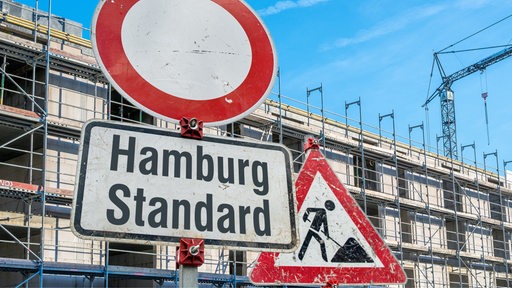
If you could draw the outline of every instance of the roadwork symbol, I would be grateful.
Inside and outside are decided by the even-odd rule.
[[[299,249],[292,254],[281,253],[277,260],[278,265],[293,266],[340,267],[383,267],[378,257],[372,255],[373,249],[354,223],[347,211],[333,193],[322,173],[316,172],[307,194],[299,210],[299,222],[298,222],[300,241]]]
[[[325,245],[325,242],[319,234],[323,226],[323,233],[329,240],[329,235],[327,215],[326,211],[332,211],[336,208],[334,202],[327,200],[325,203],[325,208],[315,208],[311,207],[307,209],[303,216],[303,221],[305,222],[309,221],[309,216],[311,212],[315,215],[311,223],[311,225],[300,249],[298,256],[300,260],[303,260],[306,251],[313,237],[320,245],[322,258],[327,262],[327,257]]]
[[[306,161],[299,174],[295,184],[298,208],[299,245],[294,253],[273,253],[265,252],[260,254],[256,265],[250,274],[250,280],[257,284],[270,284],[289,285],[306,284],[328,285],[371,284],[403,284],[406,280],[405,272],[356,202],[341,183],[336,175],[318,149],[310,149]]]
[[[336,206],[332,200],[326,200],[324,204],[324,208],[319,208],[311,207],[307,208],[302,218],[303,222],[311,222],[310,226],[299,251],[298,256],[299,260],[303,260],[306,252],[313,238],[317,241],[320,246],[322,259],[326,262],[337,263],[344,263],[348,262],[353,263],[374,263],[373,259],[369,256],[364,249],[355,238],[351,237],[342,245],[330,236],[329,232],[328,211],[335,211]],[[333,257],[328,260],[326,249],[326,242],[331,241],[340,248],[335,253]],[[310,220],[310,215],[313,214],[313,220]]]

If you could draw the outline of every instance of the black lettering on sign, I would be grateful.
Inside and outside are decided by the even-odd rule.
[[[207,154],[205,156],[203,153],[203,147],[198,145],[197,150],[197,180],[202,180],[208,182],[212,181],[214,175],[213,158],[212,156]],[[204,173],[204,168],[203,166],[205,159],[207,163],[206,168],[206,175],[202,174]]]
[[[137,147],[137,138],[131,136],[123,139],[121,135],[113,134],[112,147],[110,163],[110,170],[126,173],[135,173],[136,166],[140,175],[146,175],[167,177],[171,177],[179,179],[192,179],[201,181],[210,182],[217,178],[218,183],[226,184],[253,185],[252,190],[256,195],[263,196],[269,194],[269,170],[268,163],[256,160],[251,162],[249,159],[237,159],[230,157],[219,156],[214,157],[206,152],[203,146],[197,145],[194,152],[163,149],[160,150],[153,147]],[[142,222],[137,221],[139,225]],[[119,167],[126,167],[122,169]]]
[[[116,211],[113,209],[107,209],[106,213],[107,219],[111,224],[118,225],[122,225],[127,223],[129,219],[130,215],[130,211],[128,206],[117,196],[117,192],[120,190],[125,198],[130,197],[130,193],[129,189],[126,185],[120,184],[115,184],[110,188],[109,193],[109,198],[112,203],[118,208],[122,215],[118,219],[116,216]]]
[[[192,203],[188,200],[178,199],[168,199],[160,197],[148,197],[143,188],[135,188],[136,192],[132,199],[129,187],[123,184],[114,184],[109,190],[109,199],[114,208],[106,209],[106,217],[109,223],[120,226],[130,223],[143,228],[147,225],[153,228],[166,228],[170,227],[175,230],[193,230],[201,232],[219,232],[225,234],[243,234],[254,233],[259,236],[271,236],[271,214],[269,200],[262,200],[262,206],[241,206],[235,207],[229,204],[215,202],[214,195],[209,193],[205,195],[205,200]],[[174,195],[170,191],[167,195]]]
[[[195,211],[195,223],[197,230],[202,232],[207,231],[213,231],[213,197],[211,194],[207,194],[207,197],[206,202],[201,201],[196,204]],[[203,211],[206,213],[205,217],[201,217],[203,216]],[[206,222],[204,225],[202,219],[204,218]]]
[[[139,188],[135,197],[134,198],[135,203],[136,201],[135,216],[135,225],[143,227],[145,223],[142,217],[143,213],[143,205],[145,201],[146,203],[146,197],[144,197],[144,190]]]
[[[226,169],[224,167],[224,158],[222,157],[218,157],[218,170],[219,176],[218,174],[218,179],[220,183],[227,183],[234,184],[234,177],[235,179],[234,172],[234,159],[232,158],[227,158],[228,162],[227,175],[228,176],[224,175]]]
[[[217,212],[223,213],[225,214],[218,218],[218,230],[222,233],[235,233],[235,220],[234,209],[231,205],[227,204],[221,204],[218,208]]]
[[[135,144],[136,140],[135,137],[129,137],[128,148],[124,150],[120,148],[120,135],[113,135],[112,153],[111,158],[111,163],[110,170],[114,171],[118,171],[119,155],[123,155],[127,157],[126,172],[134,173],[135,148]]]
[[[153,228],[167,228],[168,207],[167,202],[164,198],[157,197],[153,198],[149,201],[149,206],[153,206],[152,207],[156,206],[156,204],[160,204],[160,206],[149,213],[148,217],[148,221],[149,225]],[[159,221],[155,220],[159,217]]]
[[[267,195],[267,194],[269,190],[268,174],[268,170],[267,163],[265,162],[255,161],[252,166],[252,172],[253,184],[258,188],[262,188],[260,189],[254,189],[254,192],[258,195],[262,196]]]
[[[172,228],[175,229],[179,229],[179,225],[180,219],[179,217],[180,213],[180,207],[183,207],[184,223],[184,227],[182,227],[186,230],[190,230],[190,202],[186,200],[173,200],[173,209]]]
[[[163,150],[163,161],[162,176],[169,176],[169,166],[170,158],[173,157],[174,161],[174,178],[181,178],[181,158],[185,158],[186,176],[187,179],[192,179],[192,155],[187,152],[181,152],[174,150]]]
[[[140,155],[144,155],[151,154],[146,158],[142,159],[139,164],[139,169],[142,175],[158,175],[158,151],[155,149],[151,147],[144,147],[141,151]]]
[[[256,207],[254,210],[254,227],[255,231],[258,236],[269,236],[271,235],[270,228],[270,217],[269,204],[268,200],[263,200],[263,207]]]

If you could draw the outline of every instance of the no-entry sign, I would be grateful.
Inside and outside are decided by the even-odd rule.
[[[181,137],[178,133],[154,128],[97,121],[87,122],[83,129],[78,171],[79,178],[76,186],[72,217],[72,229],[79,237],[168,242],[178,242],[182,238],[196,238],[205,239],[205,244],[237,249],[266,250],[290,250],[297,244],[294,191],[291,176],[290,152],[283,146],[276,144],[251,142],[238,139],[205,136],[202,141]]]
[[[108,79],[117,90],[141,109],[153,115],[176,122],[185,117],[198,119],[209,125],[228,124],[247,115],[261,104],[272,89],[277,69],[277,60],[272,41],[265,27],[258,17],[244,1],[222,0],[102,0],[96,9],[92,27],[92,38],[93,48],[100,66]]]

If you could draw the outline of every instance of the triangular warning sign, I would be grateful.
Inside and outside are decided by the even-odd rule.
[[[298,208],[298,224],[300,236],[299,246],[294,253],[273,253],[267,252],[261,253],[255,266],[250,273],[250,280],[256,284],[293,285],[301,284],[332,285],[365,284],[402,284],[406,282],[406,275],[398,262],[358,205],[339,180],[320,151],[316,149],[311,149],[295,183]]]

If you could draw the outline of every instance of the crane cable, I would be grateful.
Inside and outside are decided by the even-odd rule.
[[[511,14],[507,16],[490,25],[489,25],[470,35],[444,48],[437,52],[438,53],[440,53],[462,42],[484,31],[512,17],[512,14]]]
[[[430,139],[430,124],[428,102],[425,106],[425,116],[426,124],[427,138],[427,142],[429,145],[431,144]],[[433,74],[435,62],[433,59],[430,74],[429,85],[428,83],[427,99],[429,98],[432,81]]]
[[[488,116],[487,104],[486,100],[488,96],[488,88],[486,68],[480,72],[480,81],[481,91],[481,95],[484,101],[485,116],[487,135],[488,145],[490,145],[489,127]],[[485,82],[485,88],[484,90],[482,78],[482,74],[484,74]]]

